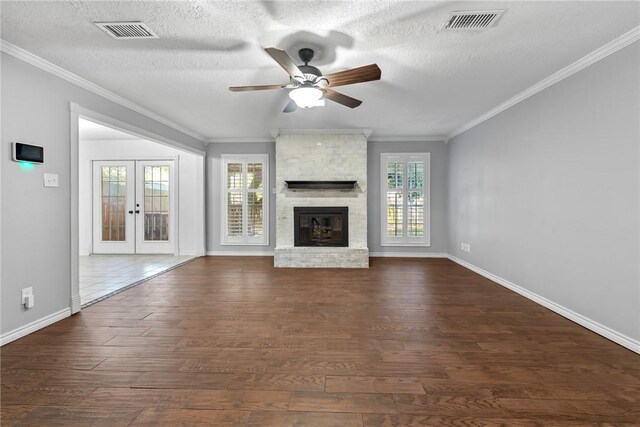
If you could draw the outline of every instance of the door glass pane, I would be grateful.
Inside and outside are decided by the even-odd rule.
[[[387,188],[392,189],[403,188],[403,162],[389,162],[387,165]]]
[[[101,226],[102,234],[102,241],[125,241],[126,229],[125,219],[126,201],[126,166],[101,166],[101,206],[102,222]]]
[[[402,193],[396,192],[387,192],[387,236],[392,237],[403,237],[403,206]]]
[[[144,166],[143,177],[144,175],[144,241],[168,241],[169,228],[170,180],[168,166]]]
[[[424,236],[424,197],[422,192],[408,192],[407,197],[407,237],[420,237]]]
[[[249,192],[247,195],[248,199],[247,208],[247,232],[250,237],[263,235],[263,192]]]
[[[242,236],[242,220],[243,198],[241,192],[228,192],[227,197],[227,232],[229,236]]]
[[[120,180],[119,177],[119,171],[120,167],[110,167],[110,181],[114,182],[118,182]]]

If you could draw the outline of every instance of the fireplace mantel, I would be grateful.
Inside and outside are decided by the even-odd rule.
[[[358,181],[298,181],[285,180],[288,189],[293,190],[354,190]]]

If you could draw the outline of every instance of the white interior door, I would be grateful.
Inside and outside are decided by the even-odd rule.
[[[159,160],[155,161],[93,161],[93,254],[174,254],[176,247],[176,184],[174,160]]]
[[[134,183],[135,169],[133,161],[93,161],[93,168],[93,252],[100,254],[130,254],[135,253],[135,187]]]
[[[162,161],[136,161],[136,168],[136,241],[136,253],[155,254],[171,254],[175,252],[176,229],[175,207],[176,203],[175,190],[175,170],[173,161]]]

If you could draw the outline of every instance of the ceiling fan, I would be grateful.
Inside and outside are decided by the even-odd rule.
[[[325,99],[353,108],[358,107],[362,101],[334,91],[332,87],[347,85],[364,82],[377,80],[381,79],[381,71],[377,64],[373,64],[325,75],[316,67],[309,65],[314,55],[314,51],[309,48],[299,49],[298,56],[305,64],[299,66],[295,64],[294,60],[283,50],[271,47],[264,50],[291,76],[289,84],[262,85],[256,86],[244,86],[228,87],[231,92],[278,89],[293,89],[288,93],[291,100],[284,110],[285,113],[293,112],[299,108],[311,108],[317,106],[323,106]]]

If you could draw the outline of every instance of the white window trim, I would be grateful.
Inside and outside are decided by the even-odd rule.
[[[388,246],[427,247],[431,246],[430,208],[431,204],[431,194],[430,153],[381,153],[380,165],[381,201],[381,246]],[[404,181],[402,190],[404,203],[403,214],[403,223],[404,227],[403,234],[406,234],[407,216],[407,199],[406,194],[408,190],[406,184],[408,177],[406,171],[406,163],[411,160],[419,160],[424,162],[425,184],[423,189],[424,193],[424,217],[423,217],[425,233],[423,237],[391,237],[387,236],[387,217],[388,213],[387,206],[387,163],[390,161],[402,161],[404,164],[404,172],[403,177]]]
[[[269,245],[269,201],[270,197],[269,176],[269,154],[221,154],[221,177],[220,186],[222,203],[221,204],[221,245],[235,245],[239,246],[250,245],[258,245],[265,246]],[[227,205],[228,201],[227,194],[227,163],[263,163],[263,236],[251,237],[245,235],[241,236],[227,236]],[[247,209],[243,207],[243,231],[247,229]],[[247,202],[247,193],[251,191],[245,187],[243,190],[243,204]],[[243,183],[246,184],[246,166],[242,166],[244,175]]]

